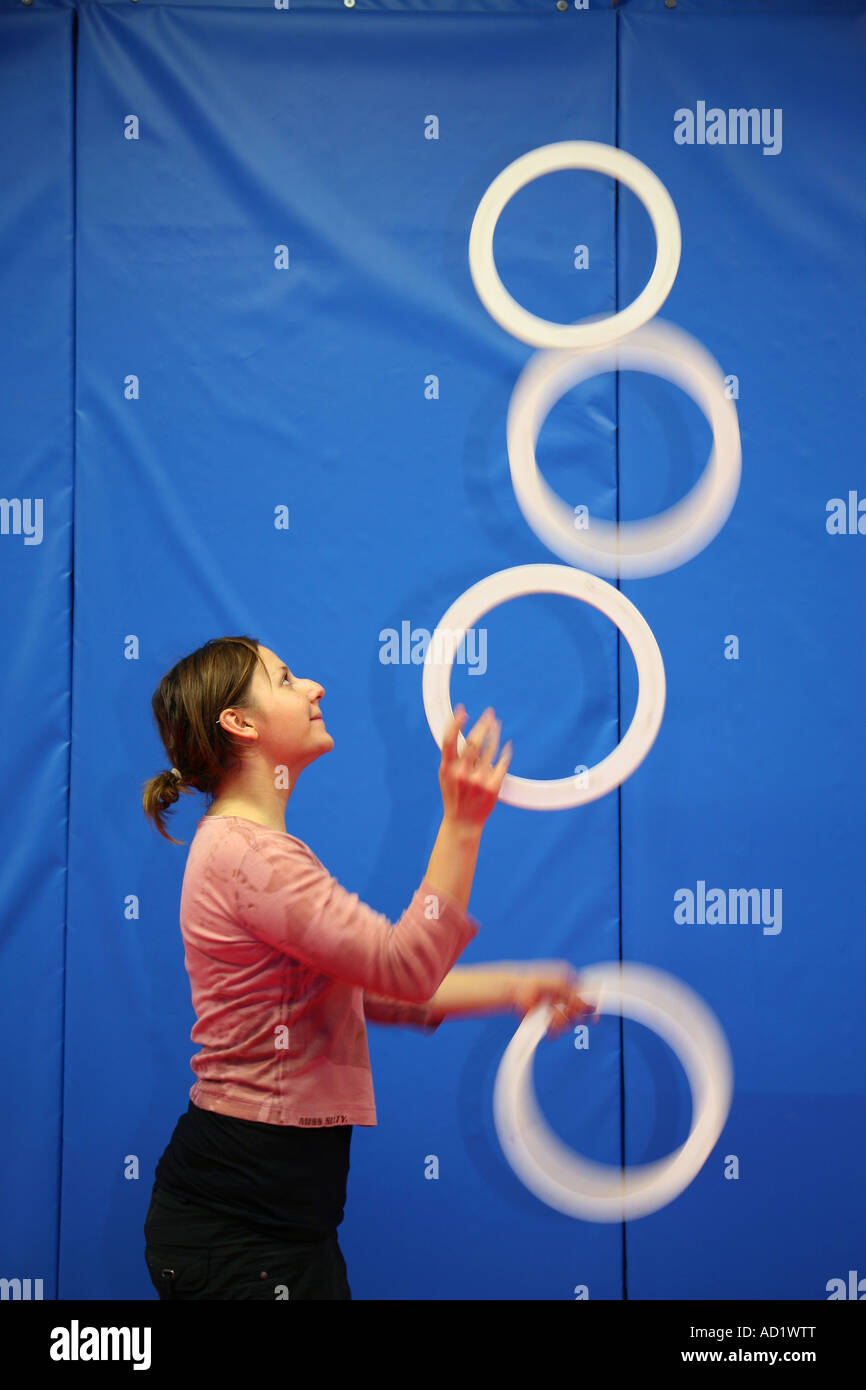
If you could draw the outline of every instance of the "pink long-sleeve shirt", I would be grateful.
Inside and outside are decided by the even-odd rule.
[[[190,1039],[202,1049],[190,1059],[196,1078],[189,1097],[197,1107],[260,1122],[293,1126],[377,1125],[365,1020],[411,1024],[434,1032],[428,1001],[480,927],[458,902],[424,879],[396,925],[342,887],[301,839],[236,816],[204,816],[199,821],[188,854],[181,895],[180,922],[196,1020]]]

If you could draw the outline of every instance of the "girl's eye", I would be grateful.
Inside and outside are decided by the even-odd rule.
[[[287,675],[283,677],[283,681],[289,681],[290,684],[293,684],[290,677]]]

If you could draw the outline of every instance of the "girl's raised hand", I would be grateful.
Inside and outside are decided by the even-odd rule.
[[[465,707],[460,703],[444,735],[439,778],[443,801],[445,818],[455,824],[480,830],[498,801],[499,791],[508,768],[513,750],[511,740],[506,744],[497,763],[492,766],[492,759],[498,747],[501,722],[495,719],[495,712],[491,709],[486,710],[467,737],[462,753],[457,754],[457,738],[467,717]]]

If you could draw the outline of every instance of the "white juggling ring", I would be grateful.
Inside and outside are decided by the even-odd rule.
[[[677,567],[701,551],[723,526],[734,505],[741,477],[741,445],[736,408],[725,392],[725,376],[711,355],[690,335],[671,323],[659,319],[636,330],[624,341],[587,352],[570,351],[535,353],[527,362],[512,393],[507,420],[507,444],[513,486],[522,513],[537,536],[561,558],[603,574],[630,577],[654,575]],[[592,517],[588,529],[576,531],[573,511],[546,483],[538,471],[536,448],[540,429],[554,403],[570,388],[592,375],[624,368],[643,370],[665,378],[689,392],[706,417],[714,435],[708,464],[692,490],[675,505],[655,517],[638,522],[617,524]]]
[[[635,157],[618,148],[591,141],[561,141],[535,149],[511,162],[491,183],[476,209],[469,238],[469,265],[473,283],[481,301],[497,323],[516,338],[540,348],[582,348],[599,346],[624,336],[656,314],[669,294],[678,270],[681,248],[681,228],[675,206],[662,181]],[[629,306],[610,316],[561,325],[536,316],[519,305],[506,291],[497,271],[493,254],[493,235],[499,217],[506,203],[529,182],[542,175],[567,169],[589,170],[609,176],[626,184],[644,204],[653,224],[656,240],[656,263],[646,287]]]
[[[540,1004],[525,1016],[501,1060],[494,1087],[494,1121],[504,1154],[520,1181],[546,1204],[567,1215],[594,1222],[622,1222],[652,1213],[678,1197],[697,1175],[718,1140],[729,1112],[733,1086],[733,1066],[726,1038],[711,1010],[696,994],[675,978],[642,964],[607,962],[579,970],[581,996],[601,1013],[617,1013],[634,1019],[657,1032],[677,1054],[686,1072],[692,1092],[693,1110],[690,1134],[682,1147],[656,1162],[624,1169],[587,1160],[565,1145],[548,1127],[536,1104],[532,1076],[534,1052],[554,1012],[551,1003]]]
[[[447,610],[433,634],[425,656],[422,688],[426,717],[435,741],[442,748],[445,731],[453,716],[449,692],[452,661],[464,635],[489,610],[510,599],[534,593],[555,593],[585,601],[613,620],[629,644],[636,662],[639,686],[636,709],[627,732],[613,752],[581,776],[545,781],[505,774],[498,798],[510,805],[537,810],[560,810],[599,799],[627,779],[644,760],[656,737],[663,716],[666,694],[664,666],[656,639],[642,615],[622,593],[602,579],[569,566],[538,564],[513,567],[490,575],[464,592]],[[458,753],[462,753],[466,739],[458,734]]]

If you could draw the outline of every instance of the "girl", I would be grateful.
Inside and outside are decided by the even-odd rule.
[[[212,639],[165,674],[152,699],[153,711],[172,769],[145,784],[143,810],[167,840],[162,816],[182,792],[199,791],[211,798],[190,845],[181,893],[180,922],[196,1020],[190,1039],[201,1047],[190,1063],[197,1080],[157,1168],[144,1230],[147,1268],[161,1299],[192,1300],[352,1299],[336,1230],[343,1218],[352,1126],[377,1124],[364,1020],[406,1024],[434,1032],[445,1016],[514,1008],[522,1015],[543,997],[561,1000],[555,1033],[588,1012],[569,966],[551,971],[451,969],[480,927],[467,911],[483,825],[495,805],[512,754],[509,743],[494,766],[500,726],[490,709],[476,722],[459,757],[455,745],[467,712],[460,705],[444,738],[439,778],[445,812],[425,876],[396,926],[339,885],[305,843],[285,830],[285,808],[301,770],[335,746],[320,709],[325,688],[312,679],[295,677],[277,654],[247,636]]]

